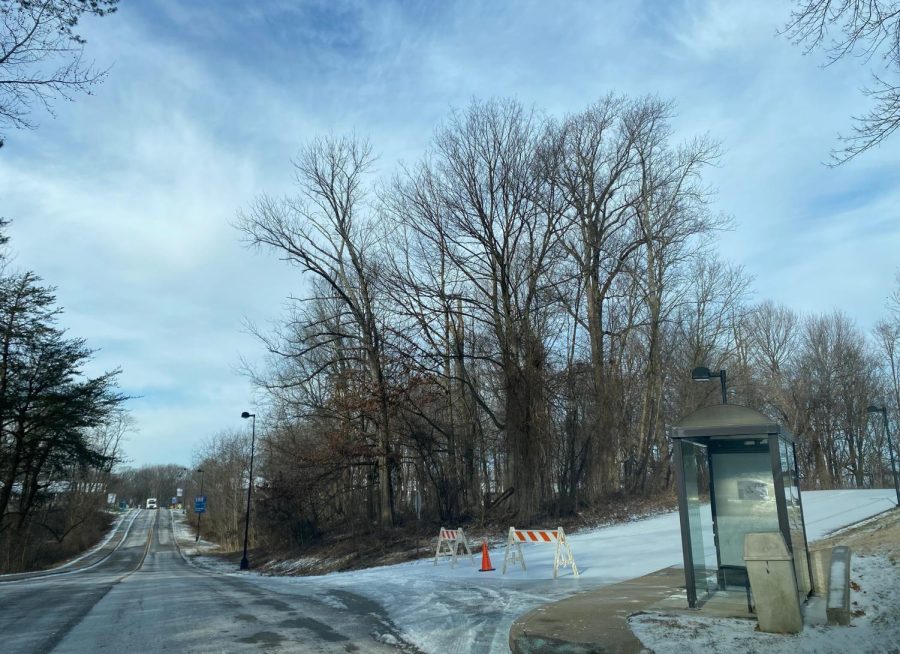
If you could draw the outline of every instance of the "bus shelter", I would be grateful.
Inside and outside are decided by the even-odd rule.
[[[787,430],[756,410],[737,405],[723,404],[699,409],[674,426],[670,437],[673,442],[687,595],[689,607],[697,608],[717,593],[750,592],[744,553],[745,534],[759,532],[779,532],[792,556],[795,584],[802,603],[811,591],[811,574],[799,485],[793,436]]]

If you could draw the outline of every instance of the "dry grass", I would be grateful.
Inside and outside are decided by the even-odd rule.
[[[813,550],[834,547],[840,545],[849,546],[854,553],[865,554],[885,554],[895,566],[900,558],[900,509],[895,508],[878,515],[870,519],[841,531],[836,534],[817,541],[809,547]]]

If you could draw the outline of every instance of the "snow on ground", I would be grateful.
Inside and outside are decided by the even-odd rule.
[[[186,515],[183,511],[173,510],[169,512],[171,517],[171,526],[174,532],[175,539],[182,556],[189,557],[192,562],[205,569],[225,574],[233,572],[235,567],[233,563],[212,555],[220,551],[219,545],[201,538],[197,540],[196,525],[188,525]]]
[[[824,625],[806,625],[800,634],[787,636],[755,632],[756,622],[752,620],[702,618],[651,613],[634,616],[629,621],[632,630],[644,645],[658,654],[682,654],[687,651],[715,654],[729,654],[733,652],[776,654],[792,654],[809,653],[822,654],[871,653],[884,654],[900,652],[900,573],[886,556],[853,556],[851,563],[851,577],[860,589],[851,591],[852,622],[850,627],[836,627]]]
[[[527,571],[512,567],[502,576],[503,546],[491,548],[490,555],[496,572],[479,573],[480,553],[471,562],[464,556],[454,568],[443,558],[436,567],[431,558],[402,564],[315,577],[274,577],[243,573],[248,580],[287,592],[316,593],[324,602],[333,602],[341,590],[360,594],[381,604],[405,638],[425,652],[508,652],[508,633],[514,619],[543,604],[587,590],[637,577],[666,567],[683,563],[678,512],[568,535],[581,576],[576,579],[568,569],[560,571],[559,579],[552,579],[553,545],[523,544]],[[884,489],[804,492],[803,505],[809,541],[893,507],[895,491]],[[516,525],[516,527],[554,527],[549,525]],[[880,565],[877,561],[871,564],[869,575]]]

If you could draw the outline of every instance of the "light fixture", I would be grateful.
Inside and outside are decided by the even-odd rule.
[[[726,371],[723,369],[715,373],[711,372],[709,368],[701,366],[693,368],[691,375],[692,380],[699,382],[708,382],[715,377],[720,378],[722,398],[722,404],[727,404],[727,396],[726,392],[727,388],[726,379]]]

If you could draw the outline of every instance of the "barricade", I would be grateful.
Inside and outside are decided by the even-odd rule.
[[[553,577],[556,578],[560,566],[565,567],[571,566],[574,576],[578,578],[579,574],[572,550],[567,541],[563,528],[559,526],[556,530],[538,529],[518,529],[510,527],[502,571],[505,575],[508,563],[514,565],[519,562],[524,572],[526,568],[525,561],[520,543],[555,543],[556,548],[554,562]]]
[[[437,565],[439,557],[443,556],[447,556],[451,557],[451,565],[456,566],[457,554],[461,544],[474,564],[474,560],[463,529],[459,528],[454,530],[441,527],[439,534],[434,564]]]

